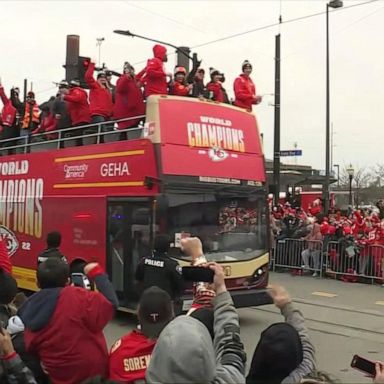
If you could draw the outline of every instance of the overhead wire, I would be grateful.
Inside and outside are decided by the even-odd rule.
[[[277,26],[281,27],[282,24],[287,24],[304,20],[318,16],[323,15],[327,12],[325,11],[315,13],[311,14],[290,19],[286,20],[282,20],[279,16],[279,21],[274,23],[269,24],[255,28],[245,31],[230,35],[203,43],[191,47],[189,48],[193,49],[204,47],[209,45],[227,40],[248,34],[255,32],[272,28]],[[370,0],[360,3],[354,4],[333,10],[332,12],[338,12],[349,9],[373,3],[380,1],[381,0]],[[142,60],[133,64],[134,65],[142,64],[146,62],[146,60]],[[168,55],[175,54],[171,53]]]

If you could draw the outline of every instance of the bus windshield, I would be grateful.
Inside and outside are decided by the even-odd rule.
[[[170,253],[171,257],[189,260],[181,251],[180,242],[183,237],[198,236],[202,241],[205,255],[209,261],[225,262],[250,260],[265,254],[267,247],[266,203],[262,194],[251,194],[246,197],[241,197],[226,195],[222,196],[208,193],[200,194],[168,194],[169,206],[167,214],[161,219],[165,225],[167,233],[171,234],[172,242]]]

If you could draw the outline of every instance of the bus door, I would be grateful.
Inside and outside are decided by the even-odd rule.
[[[135,273],[138,262],[143,257],[150,255],[151,249],[151,205],[149,200],[135,199],[130,200],[117,201],[111,201],[108,203],[107,256],[107,271],[120,301],[120,305],[126,308],[131,309],[135,308],[138,298],[135,281]]]

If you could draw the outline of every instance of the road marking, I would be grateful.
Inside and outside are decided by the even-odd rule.
[[[317,292],[313,292],[312,295],[318,296],[331,298],[339,296],[337,294],[327,293],[329,292],[315,291]]]
[[[383,305],[384,307],[384,301],[376,301],[375,304],[378,305]]]

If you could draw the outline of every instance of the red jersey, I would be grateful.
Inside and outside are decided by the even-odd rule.
[[[12,273],[12,265],[9,259],[9,257],[5,241],[0,238],[0,270],[2,270],[7,273],[10,274]]]
[[[146,370],[149,364],[152,353],[156,343],[156,340],[149,339],[139,331],[135,330],[118,340],[111,348],[109,360],[109,378],[118,382],[131,383],[137,380],[145,380]]]

